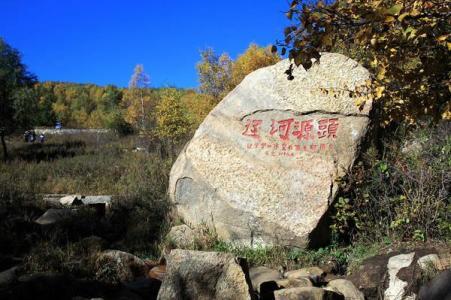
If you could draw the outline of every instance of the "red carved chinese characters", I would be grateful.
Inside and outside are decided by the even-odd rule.
[[[321,119],[317,121],[313,119],[301,121],[295,120],[293,117],[288,119],[280,120],[271,120],[271,124],[267,132],[269,123],[264,124],[262,120],[248,119],[246,122],[244,130],[242,134],[249,137],[260,138],[260,131],[264,130],[269,136],[276,136],[285,143],[295,138],[299,141],[313,141],[317,139],[333,139],[337,138],[338,124],[338,118],[333,118]],[[325,143],[323,147],[321,143],[317,145],[321,150],[325,148]]]
[[[243,131],[242,135],[254,137],[259,138],[259,130],[262,123],[262,120],[253,120],[249,119],[246,123],[244,133]]]
[[[311,131],[312,131],[313,126],[312,124],[313,120],[309,120],[305,121],[296,121],[295,124],[294,128],[296,129],[292,134],[300,140],[312,140],[314,137]]]
[[[289,118],[291,119],[282,120],[278,121],[272,120],[270,135],[274,135],[274,133],[279,132],[279,137],[283,140],[288,140],[291,127],[291,125],[294,120],[293,118]]]
[[[338,118],[334,118],[330,119],[325,119],[319,120],[318,125],[318,138],[325,138],[323,137],[332,138],[336,138],[336,136],[338,128]]]

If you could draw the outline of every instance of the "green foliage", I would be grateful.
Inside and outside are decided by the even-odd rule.
[[[348,198],[339,197],[334,205],[335,213],[332,217],[333,224],[330,226],[334,237],[338,237],[340,235],[349,234],[351,230],[355,227],[359,230],[361,226],[357,214],[350,202]]]
[[[451,152],[450,123],[441,123],[435,128],[424,127],[408,133],[401,129],[397,135],[388,137],[385,143],[385,151],[380,158],[374,152],[373,148],[369,149],[348,179],[346,186],[353,187],[346,192],[347,201],[340,198],[336,205],[337,211],[332,228],[342,235],[353,235],[358,238],[372,241],[376,240],[382,241],[386,238],[397,241],[424,241],[432,239],[450,240],[451,236],[451,209],[449,192],[450,188]]]
[[[382,103],[381,124],[385,126],[400,121],[415,123],[425,115],[431,116],[435,119],[451,119],[450,106],[449,50],[451,46],[449,1],[411,0],[404,1],[392,0],[349,1],[343,0],[333,1],[329,6],[322,1],[307,4],[303,1],[292,0],[287,16],[294,23],[285,29],[285,40],[277,43],[283,54],[288,50],[289,56],[297,66],[302,65],[308,70],[312,65],[312,58],[320,59],[320,52],[340,52],[358,60],[370,70],[373,76],[373,97]],[[277,47],[272,48],[277,51]]]
[[[187,93],[182,96],[181,101],[186,109],[187,111],[187,116],[188,120],[191,125],[190,131],[193,132],[196,130],[208,114],[214,107],[216,103],[214,98],[210,95],[197,93],[194,91],[187,91]]]
[[[18,128],[29,128],[36,123],[36,112],[38,109],[38,104],[36,100],[36,95],[33,88],[24,87],[19,89],[14,93],[13,98],[13,103],[15,126]]]
[[[344,247],[340,247],[333,245],[324,248],[312,249],[287,248],[278,246],[272,247],[251,247],[235,246],[226,242],[217,241],[211,249],[215,251],[232,253],[237,256],[246,258],[250,265],[255,265],[257,266],[264,265],[275,268],[282,268],[288,270],[305,267],[320,266],[331,268],[333,273],[345,274],[353,270],[360,263],[365,259],[378,253],[381,248],[380,244],[363,244],[349,245]]]
[[[274,64],[280,61],[280,56],[271,52],[269,47],[261,47],[255,44],[251,43],[244,53],[238,56],[236,60],[233,62],[232,69],[232,78],[231,89],[237,86],[245,77],[247,75],[254,71],[263,67],[269,66]]]
[[[31,86],[35,83],[36,77],[27,71],[26,67],[21,61],[20,53],[9,45],[0,37],[0,136],[3,148],[3,156],[6,161],[8,155],[5,140],[5,136],[15,130],[17,126],[17,121],[24,123],[29,120],[28,114],[29,110],[24,106],[28,103],[32,104],[36,100],[29,96],[29,90],[20,90]]]
[[[167,89],[162,92],[160,102],[156,108],[157,112],[157,121],[156,134],[161,139],[169,139],[177,142],[183,139],[189,131],[190,125],[186,109],[181,101],[182,93],[175,89]]]
[[[110,129],[114,130],[119,134],[123,136],[132,134],[134,131],[133,127],[128,123],[125,120],[123,116],[120,112],[116,111],[115,111],[110,114],[110,117],[107,122],[106,127]]]

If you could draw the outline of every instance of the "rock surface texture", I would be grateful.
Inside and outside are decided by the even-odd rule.
[[[121,282],[123,283],[132,281],[137,278],[145,276],[148,268],[144,261],[134,255],[118,250],[107,250],[100,253],[99,254],[96,260],[96,279],[97,279],[103,282]]]
[[[368,71],[356,62],[340,54],[323,53],[320,63],[316,63],[307,71],[300,67],[293,70],[294,80],[288,80],[285,71],[291,66],[287,59],[275,65],[260,69],[250,74],[212,110],[178,158],[171,171],[169,193],[177,208],[178,214],[190,225],[206,224],[214,228],[221,239],[244,245],[269,245],[306,246],[309,234],[315,229],[337,193],[336,180],[354,163],[359,145],[367,130],[372,102],[369,93],[368,85],[370,76]]]
[[[157,299],[163,300],[192,299],[231,299],[229,300],[251,299],[251,282],[241,266],[233,255],[225,253],[194,251],[176,249],[171,251],[167,259],[167,272],[159,292]],[[245,270],[247,273],[247,267],[245,266]]]

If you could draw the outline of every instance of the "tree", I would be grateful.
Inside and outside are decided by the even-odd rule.
[[[14,113],[13,118],[15,122],[14,126],[17,128],[28,128],[36,123],[39,117],[37,96],[34,89],[30,87],[22,87],[17,90],[13,95],[13,107]]]
[[[191,126],[190,131],[193,132],[195,131],[215,105],[215,99],[210,95],[197,93],[193,90],[189,91],[181,97],[181,101],[184,107],[186,107],[187,112],[187,116],[189,120],[190,126]]]
[[[129,83],[129,88],[133,91],[135,95],[138,94],[141,102],[141,128],[144,129],[145,127],[145,115],[144,102],[143,89],[145,89],[149,87],[150,83],[150,79],[149,75],[144,72],[144,68],[142,64],[137,64],[135,68],[132,76]]]
[[[245,76],[258,69],[268,66],[272,65],[280,61],[280,56],[276,53],[271,53],[270,47],[261,47],[253,43],[249,45],[246,51],[242,54],[233,62],[232,73],[232,89],[242,82]]]
[[[219,56],[215,54],[213,50],[209,48],[201,52],[201,60],[197,65],[198,75],[199,73],[200,89],[201,93],[212,96],[218,102],[239,84],[243,80],[245,76],[260,68],[275,64],[280,60],[280,56],[271,52],[269,48],[260,47],[255,44],[250,44],[246,51],[242,54],[234,61],[230,57],[226,52]]]
[[[21,56],[19,52],[8,44],[0,37],[0,137],[3,149],[3,154],[5,161],[8,157],[7,146],[6,147],[5,136],[9,134],[16,129],[16,120],[24,117],[16,109],[23,106],[18,104],[14,104],[15,101],[24,100],[22,96],[27,95],[28,98],[29,93],[25,92],[19,92],[20,89],[30,87],[36,82],[36,78],[33,74],[29,73],[26,66],[21,61]]]
[[[382,126],[387,126],[396,122],[404,121],[413,124],[424,116],[430,116],[436,120],[442,118],[451,119],[450,104],[450,71],[449,52],[451,48],[451,36],[449,32],[451,21],[450,0],[439,1],[427,0],[378,0],[354,1],[338,0],[329,5],[319,0],[316,4],[307,4],[294,0],[291,4],[286,16],[294,23],[284,30],[285,39],[273,47],[273,51],[279,50],[284,55],[286,50],[296,66],[302,65],[308,70],[312,65],[312,58],[320,61],[322,51],[337,51],[357,59],[373,73],[373,97],[382,104]],[[287,72],[290,78],[293,64]]]
[[[156,108],[157,118],[156,135],[162,140],[168,142],[172,156],[174,153],[174,145],[180,142],[187,135],[190,130],[190,123],[187,114],[186,109],[182,104],[181,98],[182,96],[182,92],[174,88],[170,88],[162,90],[161,100]]]
[[[226,52],[218,56],[211,47],[201,52],[201,60],[196,67],[198,72],[200,84],[199,88],[202,93],[213,96],[217,102],[230,91],[232,76],[232,61],[230,57]]]

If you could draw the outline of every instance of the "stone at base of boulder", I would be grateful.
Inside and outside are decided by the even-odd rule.
[[[158,295],[158,299],[163,300],[168,299],[197,299],[201,300],[214,299],[228,299],[232,300],[251,299],[253,294],[246,263],[244,260],[238,259],[232,255],[227,253],[181,250],[182,249],[175,249],[166,257],[167,263],[167,272]]]
[[[391,300],[396,300],[404,298],[407,291],[408,282],[402,280],[397,276],[399,271],[404,268],[408,267],[412,264],[415,254],[415,252],[404,254],[400,254],[389,258],[387,267],[388,271],[389,278],[388,287],[384,293],[384,299]]]
[[[433,279],[428,283],[426,285],[422,286],[419,292],[419,299],[424,300],[428,299],[429,300],[451,300],[451,269],[444,271],[439,274]]]
[[[329,282],[326,288],[335,292],[337,292],[341,294],[345,297],[345,300],[363,300],[365,299],[363,293],[358,290],[351,281],[343,279],[336,279]]]
[[[253,288],[255,291],[260,292],[260,286],[266,282],[274,282],[278,280],[282,277],[280,273],[278,271],[262,266],[258,267],[256,267],[250,268],[249,273]]]
[[[417,261],[417,262],[421,269],[426,270],[432,267],[438,270],[442,269],[439,256],[436,254],[431,254],[420,257]]]
[[[185,224],[181,225],[175,226],[173,226],[168,234],[166,238],[173,248],[179,248],[183,249],[192,248],[195,244],[196,240],[195,231]]]
[[[334,300],[345,300],[344,296],[335,292],[315,287],[301,287],[297,288],[292,288],[279,290],[274,293],[275,300]]]
[[[131,254],[117,250],[107,250],[100,253],[99,254],[96,261],[96,278],[101,281],[111,283],[121,282],[123,283],[132,281],[140,277],[145,277],[148,269],[148,267],[143,260]]]
[[[307,267],[309,268],[304,268],[296,270],[289,271],[284,274],[284,278],[285,277],[289,279],[296,279],[306,277],[320,277],[325,275],[325,273],[321,268],[317,267]]]
[[[68,209],[55,209],[53,208],[49,209],[42,215],[37,219],[34,222],[40,225],[49,225],[57,223],[67,219],[75,215],[76,214],[76,210]]]
[[[306,277],[302,278],[284,279],[283,279],[276,281],[277,286],[278,284],[279,289],[287,288],[302,287],[312,287],[313,285],[311,281]]]
[[[14,267],[8,269],[1,272],[0,273],[0,287],[5,286],[17,279],[17,271],[19,268],[18,266],[14,266]]]

